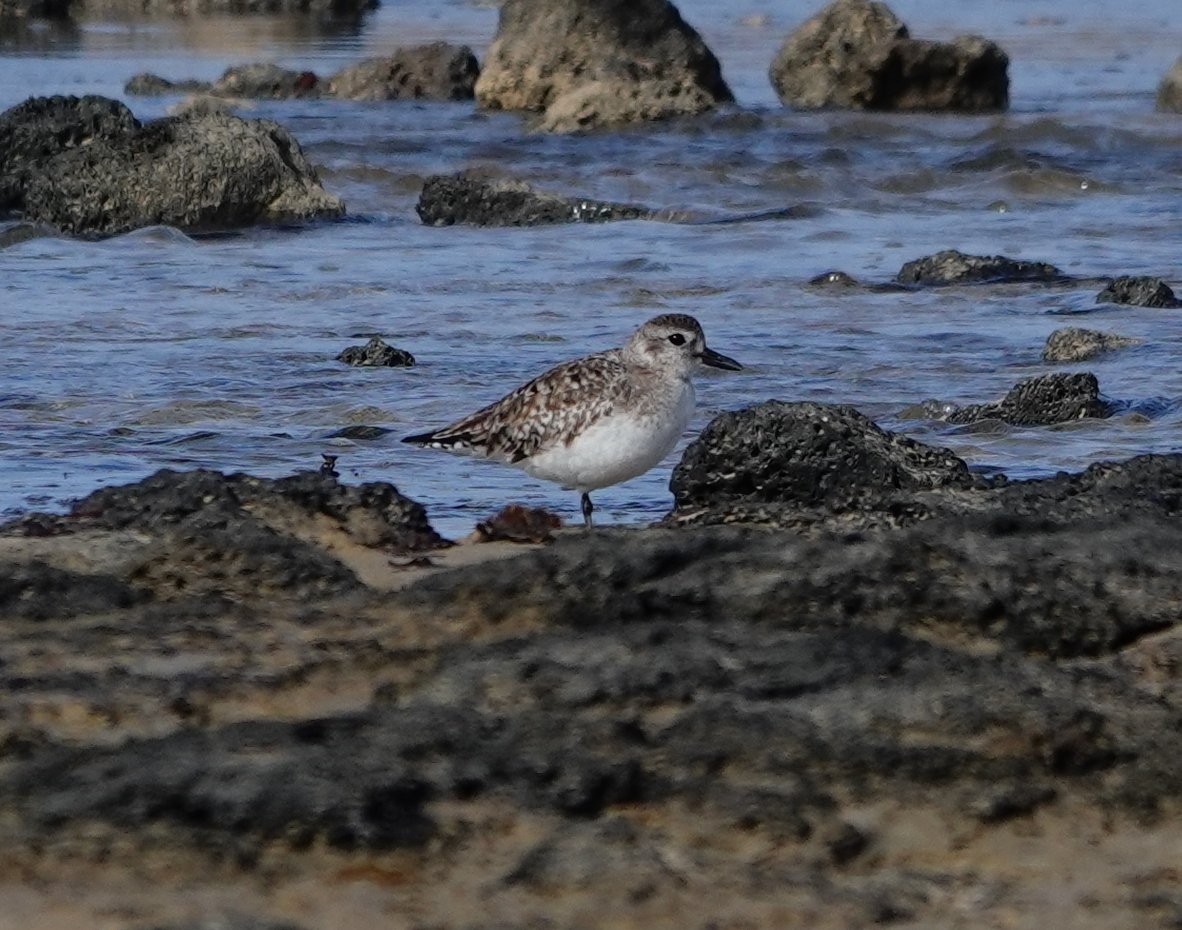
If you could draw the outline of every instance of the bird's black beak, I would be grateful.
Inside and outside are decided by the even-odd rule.
[[[720,369],[734,371],[739,371],[744,368],[739,362],[727,356],[723,355],[708,348],[703,348],[703,351],[697,356],[704,365]]]

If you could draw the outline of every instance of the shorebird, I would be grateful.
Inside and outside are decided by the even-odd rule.
[[[726,370],[742,370],[740,363],[707,347],[700,323],[688,314],[665,314],[646,321],[621,347],[562,363],[480,410],[440,429],[404,438],[407,443],[465,453],[513,465],[534,476],[579,492],[585,525],[591,528],[593,508],[589,492],[627,481],[651,469],[671,451],[689,423],[696,403],[691,376],[698,364]]]

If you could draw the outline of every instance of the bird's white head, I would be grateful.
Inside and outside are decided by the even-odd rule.
[[[623,348],[623,356],[626,363],[647,368],[673,370],[686,376],[700,363],[712,367],[735,371],[743,369],[740,363],[707,347],[703,331],[696,318],[683,314],[665,314],[650,319],[631,336]]]

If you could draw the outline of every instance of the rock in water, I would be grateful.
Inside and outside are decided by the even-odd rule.
[[[120,139],[140,129],[140,124],[126,106],[118,101],[98,96],[73,97],[55,96],[31,98],[0,114],[0,209],[20,208],[23,202],[23,192],[31,177],[39,175],[50,160],[69,150],[109,140]]]
[[[335,97],[354,100],[428,99],[433,100],[469,100],[473,98],[475,85],[480,69],[476,58],[469,47],[437,42],[431,44],[397,49],[389,56],[368,59],[338,72],[328,80],[328,95]]]
[[[693,112],[734,100],[714,55],[668,0],[506,0],[501,9],[497,35],[488,52],[475,92],[479,105],[492,109],[542,111],[555,105],[554,113],[543,119],[543,127],[569,129]],[[567,93],[577,96],[560,103]],[[622,101],[611,103],[613,93]]]
[[[261,99],[287,99],[303,97],[316,97],[320,95],[319,80],[313,72],[288,69],[269,63],[255,63],[228,68],[219,79],[208,88],[207,92],[215,96]]]
[[[180,81],[172,81],[151,73],[144,72],[135,75],[127,81],[124,87],[124,93],[131,96],[159,96],[198,93],[208,93],[213,86],[211,82],[187,79]]]
[[[412,354],[402,349],[391,346],[378,336],[374,336],[363,346],[352,346],[345,349],[337,356],[337,360],[355,367],[413,367],[416,363]]]
[[[295,140],[284,128],[269,120],[243,120],[223,113],[166,118],[140,125],[121,104],[101,98],[36,98],[0,115],[0,194],[7,194],[6,206],[22,210],[26,218],[76,235],[111,235],[150,225],[169,225],[188,231],[234,228],[257,223],[341,216],[345,205],[326,191]]]
[[[994,43],[977,36],[961,36],[948,43],[911,39],[906,27],[885,4],[868,0],[836,0],[803,24],[786,39],[770,67],[769,78],[783,104],[808,109],[832,107],[878,110],[945,110],[973,112],[1004,110],[1008,105],[1008,56]]]
[[[971,479],[966,464],[947,449],[930,447],[882,429],[853,407],[772,401],[717,416],[688,448],[674,470],[670,486],[678,510],[702,506],[715,506],[734,500],[842,507],[860,500],[869,492],[969,486]]]
[[[1050,282],[1064,281],[1064,276],[1058,268],[1047,263],[1011,259],[1004,256],[973,256],[954,250],[946,250],[905,263],[895,277],[899,284],[929,286],[979,283]]]
[[[946,418],[953,423],[969,423],[989,419],[995,419],[1012,425],[1025,426],[1050,425],[1090,417],[1102,418],[1112,415],[1112,406],[1100,397],[1097,378],[1092,373],[1057,373],[1031,378],[1018,382],[1001,401],[965,406],[954,411]]]
[[[483,178],[467,172],[455,175],[430,177],[425,181],[416,209],[423,223],[430,226],[465,224],[481,226],[530,226],[563,223],[596,222],[649,218],[653,212],[643,207],[563,197],[538,191],[525,182],[513,179]]]
[[[1182,57],[1179,58],[1163,78],[1158,87],[1156,98],[1156,107],[1158,111],[1173,112],[1182,112]]]
[[[1123,304],[1156,308],[1174,308],[1182,306],[1172,290],[1162,279],[1148,276],[1124,276],[1112,280],[1096,297],[1096,303],[1108,303]]]
[[[1138,344],[1138,340],[1116,334],[1073,327],[1065,327],[1053,331],[1048,338],[1042,352],[1042,360],[1049,362],[1075,362],[1087,360],[1110,351]]]

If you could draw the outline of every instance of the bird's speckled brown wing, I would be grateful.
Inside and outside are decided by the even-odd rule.
[[[541,450],[567,443],[593,423],[610,414],[621,401],[627,385],[626,373],[617,351],[613,350],[558,365],[492,404],[447,426],[429,433],[408,437],[402,441],[425,446],[468,452],[510,463],[517,463]]]

